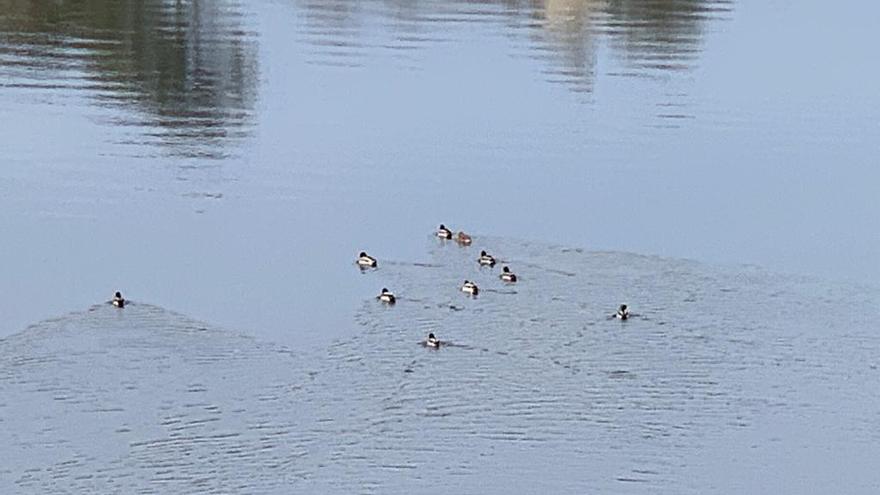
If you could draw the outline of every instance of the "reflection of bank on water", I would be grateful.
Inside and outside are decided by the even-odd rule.
[[[591,92],[600,50],[606,47],[620,64],[614,75],[656,78],[665,72],[686,70],[693,67],[700,52],[704,26],[708,21],[729,17],[733,8],[731,0],[563,0],[501,1],[497,0],[433,2],[331,0],[298,0],[306,18],[305,40],[312,46],[312,63],[325,65],[362,66],[373,50],[390,50],[417,67],[412,51],[442,43],[475,41],[466,32],[477,25],[482,31],[512,39],[513,55],[540,59],[546,62],[544,71],[545,81],[563,83],[575,91]]]
[[[162,152],[184,157],[221,158],[236,152],[233,144],[249,134],[257,119],[253,114],[258,84],[256,22],[246,11],[271,8],[265,5],[243,5],[234,0],[174,2],[157,0],[61,2],[0,0],[0,84],[8,99],[54,105],[87,105],[65,115],[84,115],[114,128],[105,141],[121,148],[108,153],[125,156],[154,155],[159,145]],[[408,69],[422,69],[432,63],[424,50],[457,43],[481,57],[485,47],[498,40],[510,56],[536,59],[544,80],[581,92],[591,92],[601,52],[608,52],[611,61],[602,68],[611,76],[652,77],[692,68],[700,52],[704,26],[709,20],[730,15],[729,0],[614,1],[588,0],[411,2],[407,1],[299,0],[279,8],[291,30],[279,50],[305,51],[307,63],[321,66],[352,67],[368,65],[390,54]],[[490,63],[485,70],[498,70]],[[97,103],[99,111],[87,107]]]
[[[25,2],[0,0],[0,88],[21,98],[56,105],[76,104],[80,97],[103,108],[101,113],[82,111],[95,119],[125,130],[114,137],[116,144],[131,145],[131,154],[152,153],[142,149],[144,144],[161,146],[165,152],[190,157],[222,157],[228,152],[226,145],[248,134],[256,95],[256,41],[236,0],[173,2],[156,0],[138,1]]]

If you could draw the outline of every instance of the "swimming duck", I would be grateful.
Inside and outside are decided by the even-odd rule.
[[[460,231],[457,235],[456,237],[456,241],[461,245],[466,246],[470,245],[472,242],[472,237],[465,233]]]
[[[440,224],[438,231],[436,233],[437,237],[438,237],[445,240],[452,239],[453,237],[452,231],[447,228],[446,228],[444,224]]]
[[[117,291],[118,292],[115,292],[114,296],[111,302],[113,305],[119,308],[123,308],[124,307],[126,302],[124,298],[122,296],[121,292]]]
[[[514,273],[510,272],[509,267],[504,266],[500,277],[503,281],[513,283],[517,281],[517,277]]]
[[[494,257],[490,255],[484,250],[483,250],[480,257],[478,261],[481,266],[489,266],[491,267],[495,265],[495,261]]]
[[[429,347],[438,348],[440,347],[440,343],[439,339],[437,339],[433,333],[429,333],[427,338],[425,342],[425,345]]]
[[[381,301],[389,304],[393,304],[397,301],[395,295],[386,288],[383,288],[380,294],[377,298]]]
[[[475,296],[479,293],[479,289],[475,283],[465,280],[461,288],[461,291],[468,293]]]
[[[376,259],[370,256],[365,252],[360,252],[359,257],[357,261],[357,264],[362,267],[376,267],[377,263]]]
[[[628,309],[626,304],[621,304],[623,305],[620,305],[618,310],[614,316],[619,319],[624,320],[628,319],[629,315]]]

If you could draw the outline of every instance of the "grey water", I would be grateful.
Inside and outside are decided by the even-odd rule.
[[[879,70],[874,58],[880,9],[874,2],[756,2],[743,0],[343,1],[270,0],[66,2],[0,0],[0,440],[0,484],[4,493],[77,491],[282,492],[296,485],[308,492],[612,492],[616,493],[877,492],[877,322],[880,267]],[[494,251],[523,278],[515,287],[501,286],[496,271],[476,269],[479,249]],[[440,222],[473,234],[476,244],[466,249],[428,237]],[[352,262],[361,249],[380,258],[379,269],[360,274]],[[434,352],[416,345],[431,330],[454,344]],[[640,316],[623,323],[604,319],[622,301]],[[476,279],[485,292],[471,300],[456,290],[464,278]],[[134,302],[121,312],[102,303],[117,289]],[[392,309],[373,298],[386,285],[402,298]]]
[[[880,406],[875,398],[880,372],[878,290],[770,273],[757,268],[724,270],[685,260],[593,251],[490,238],[500,257],[520,267],[518,284],[503,284],[496,269],[477,269],[470,251],[451,244],[428,247],[423,263],[388,266],[385,278],[401,289],[394,307],[366,298],[355,310],[356,335],[317,349],[295,349],[215,327],[149,304],[134,303],[122,310],[103,304],[39,323],[4,340],[0,349],[0,443],[4,444],[0,481],[3,493],[290,493],[531,493],[542,489],[558,493],[876,493],[880,483],[875,466],[880,450]],[[641,301],[626,322],[608,317],[618,301]],[[484,290],[474,299],[456,289],[461,275],[477,282]],[[444,342],[437,350],[418,344],[430,330]],[[850,304],[863,310],[839,312]]]
[[[222,2],[0,2],[0,233],[2,333],[8,335],[35,321],[86,307],[120,289],[132,297],[284,343],[318,342],[348,334],[349,305],[380,288],[376,283],[351,284],[346,262],[363,249],[390,260],[417,260],[421,237],[442,222],[471,232],[599,249],[663,255],[722,264],[752,263],[782,272],[869,282],[880,276],[877,156],[880,72],[873,62],[878,8],[872,1],[832,9],[819,2],[654,1],[440,2]]]

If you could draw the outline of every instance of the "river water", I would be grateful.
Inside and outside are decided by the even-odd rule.
[[[3,493],[68,491],[283,492],[296,485],[308,492],[636,492],[640,493],[877,492],[877,339],[880,209],[877,157],[880,73],[874,60],[880,7],[871,2],[633,1],[122,1],[65,2],[0,0],[0,428]],[[508,288],[474,262],[480,248],[495,252],[522,276],[521,283]],[[475,235],[472,248],[445,245],[428,235],[442,222]],[[432,353],[416,344],[429,330],[456,344]],[[380,258],[379,270],[359,273],[352,262],[361,249]],[[623,323],[604,319],[623,301],[641,316]],[[117,289],[135,302],[121,312],[102,304]],[[456,290],[465,277],[479,282],[485,292],[471,300]],[[402,298],[392,309],[372,298],[386,285]]]
[[[439,244],[427,249],[423,262],[390,264],[364,276],[380,276],[401,290],[393,308],[368,299],[355,310],[356,333],[319,349],[295,349],[223,330],[152,305],[135,303],[120,311],[106,303],[37,324],[5,340],[0,348],[0,439],[5,447],[0,479],[5,493],[124,492],[219,493],[528,493],[546,489],[555,493],[876,493],[880,484],[875,467],[880,442],[878,295],[877,290],[772,274],[759,269],[720,270],[688,261],[488,239],[503,259],[521,268],[516,285],[502,285],[496,270],[477,268],[468,249]],[[462,275],[484,288],[474,299],[456,289]],[[625,321],[609,318],[619,301],[630,301],[633,315]],[[419,345],[429,331],[444,342],[438,350]]]

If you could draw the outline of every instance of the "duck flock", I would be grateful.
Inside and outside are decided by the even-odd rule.
[[[435,234],[440,240],[455,240],[459,245],[470,246],[473,242],[472,236],[460,231],[455,233],[441,223]],[[376,258],[362,251],[355,262],[363,270],[379,267]],[[477,260],[480,266],[492,268],[496,265],[496,259],[485,250],[482,250]],[[518,282],[518,276],[512,272],[508,266],[503,266],[499,277],[504,283],[513,284]],[[383,303],[391,305],[396,303],[396,296],[387,288],[382,288],[376,299]],[[475,298],[481,290],[473,281],[465,280],[459,289]],[[627,321],[630,315],[626,304],[621,304],[616,312],[609,317]],[[426,339],[421,343],[426,346],[437,349],[443,344],[433,333],[429,333]],[[126,301],[118,290],[109,302],[117,308],[125,308]]]
[[[461,231],[455,234],[442,223],[434,234],[441,240],[454,240],[462,246],[470,246],[473,241],[471,236]],[[365,252],[360,252],[356,262],[362,270],[378,267],[378,260]],[[485,250],[482,250],[477,260],[480,266],[492,268],[496,265],[496,259]],[[512,272],[508,266],[503,266],[499,277],[503,282],[511,284],[518,282],[518,276]],[[459,290],[474,297],[478,296],[480,289],[475,283],[465,279]],[[392,305],[396,303],[396,296],[387,288],[383,288],[377,298],[380,302]],[[421,344],[435,349],[440,347],[442,343],[433,333],[429,333],[427,337]],[[626,304],[622,304],[611,317],[626,320],[630,315]]]

